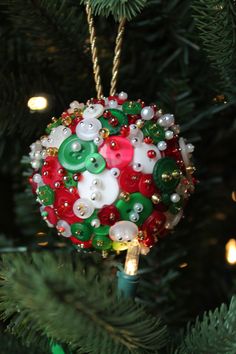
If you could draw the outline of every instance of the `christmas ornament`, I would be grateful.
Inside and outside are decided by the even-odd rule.
[[[194,180],[192,176],[194,169],[191,158],[194,147],[179,136],[179,129],[172,114],[163,114],[156,105],[149,105],[141,100],[130,100],[127,93],[122,92],[111,96],[90,100],[85,104],[75,101],[70,104],[70,108],[57,119],[53,118],[52,122],[47,126],[45,135],[31,145],[30,159],[34,172],[30,180],[40,206],[41,215],[50,227],[55,227],[59,235],[70,239],[73,244],[80,249],[101,251],[105,254],[109,251],[119,252],[127,249],[133,241],[139,244],[141,253],[146,254],[151,247],[177,225],[183,214],[183,209],[194,188]]]
[[[126,250],[127,254],[124,272],[118,272],[118,288],[128,296],[134,296],[136,285],[138,281],[137,274],[139,253],[146,255],[151,247],[177,225],[183,215],[183,209],[194,188],[194,179],[192,175],[195,169],[192,163],[191,158],[194,147],[179,136],[179,128],[172,113],[163,114],[159,107],[147,104],[141,100],[131,100],[126,92],[116,93],[116,88],[125,20],[121,19],[119,24],[114,53],[110,94],[107,98],[103,95],[97,51],[95,29],[91,9],[88,2],[86,9],[90,38],[94,77],[96,85],[97,99],[91,99],[85,104],[74,101],[66,111],[57,119],[53,118],[51,123],[47,126],[45,136],[31,145],[30,159],[34,171],[30,180],[33,192],[37,195],[37,200],[40,204],[41,215],[50,227],[55,227],[59,235],[69,239],[78,249],[100,251],[105,255],[110,251],[120,252]]]

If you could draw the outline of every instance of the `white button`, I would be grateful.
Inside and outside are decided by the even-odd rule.
[[[181,154],[185,165],[187,168],[190,164],[190,161],[191,153],[188,148],[188,145],[186,145],[184,140],[185,139],[181,138],[179,140],[179,145],[181,150]]]
[[[70,108],[66,111],[70,114],[74,113],[75,108],[76,109],[81,110],[84,108],[84,104],[82,103],[77,102],[79,101],[74,101],[70,103]]]
[[[109,205],[113,203],[117,198],[119,194],[119,185],[116,176],[115,178],[107,168],[102,173],[98,174],[93,174],[87,171],[83,172],[81,180],[78,183],[78,192],[81,198],[85,198],[90,200],[94,208],[101,208],[105,205]]]
[[[94,210],[93,203],[92,205],[91,201],[85,198],[81,198],[76,200],[73,206],[73,210],[76,216],[80,217],[78,218],[86,219],[90,217],[93,214]]]
[[[143,173],[152,173],[155,164],[161,157],[160,151],[158,149],[155,145],[151,144],[142,143],[140,146],[135,147],[134,151],[133,164],[134,165],[141,164]],[[152,158],[149,158],[147,154],[147,152],[150,150],[154,150],[156,153],[156,157]]]
[[[92,118],[96,118],[100,117],[103,113],[104,110],[104,106],[100,104],[90,104],[83,112],[83,118],[85,119]]]
[[[70,226],[67,222],[63,220],[59,220],[57,223],[56,227],[58,231],[59,234],[65,237],[71,237],[72,233],[71,235],[71,230]]]
[[[71,129],[62,125],[60,125],[57,127],[52,129],[52,130],[49,136],[42,139],[42,145],[46,147],[47,148],[53,147],[59,149],[59,148],[63,141],[67,138],[72,134]]]
[[[79,122],[76,127],[76,133],[79,138],[86,141],[94,140],[97,136],[99,131],[102,127],[102,125],[100,121],[98,119],[94,118],[86,118],[88,119],[84,119]]]
[[[132,222],[128,221],[118,221],[120,222],[116,222],[114,225],[110,227],[109,232],[109,237],[114,241],[124,242],[133,240],[138,234],[138,229],[137,225]]]

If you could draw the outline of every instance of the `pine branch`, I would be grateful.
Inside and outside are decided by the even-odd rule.
[[[0,336],[0,341],[1,345],[0,350],[0,354],[30,354],[34,353],[35,354],[47,354],[50,352],[48,351],[49,347],[45,352],[43,349],[33,345],[29,348],[28,348],[21,343],[15,336],[5,333],[1,333]]]
[[[236,52],[235,48],[236,34],[236,13],[235,2],[232,0],[196,0],[192,6],[194,11],[193,15],[202,41],[203,48],[207,55],[209,60],[212,64],[213,68],[217,70],[221,79],[223,88],[227,91],[235,92],[235,87],[236,71],[235,62]]]
[[[135,0],[131,1],[123,0],[90,0],[89,3],[95,15],[101,15],[107,17],[110,15],[114,16],[115,19],[118,20],[122,18],[126,18],[129,21],[139,14],[145,6],[147,2],[147,0]],[[85,0],[81,0],[81,3],[85,4],[89,1]]]
[[[158,353],[159,349],[165,345],[166,337],[166,328],[161,324],[159,319],[146,314],[143,307],[134,304],[133,302],[117,298],[113,287],[108,279],[99,279],[98,270],[91,268],[85,268],[77,258],[73,268],[70,258],[65,256],[56,259],[50,254],[33,254],[32,257],[19,255],[9,256],[4,256],[1,268],[0,306],[3,320],[11,319],[8,328],[14,333],[24,337],[28,344],[46,336],[62,343],[70,345],[71,350],[75,350],[79,353],[109,354],[142,353]]]
[[[228,308],[225,304],[224,304],[213,312],[212,311],[205,313],[202,320],[198,318],[194,326],[188,328],[188,332],[180,348],[176,353],[181,354],[200,354],[234,354],[236,351],[236,342],[235,338],[236,334],[236,297],[233,297]]]

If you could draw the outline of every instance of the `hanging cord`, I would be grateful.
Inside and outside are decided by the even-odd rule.
[[[111,96],[115,95],[116,91],[117,82],[118,78],[118,74],[120,65],[121,51],[124,34],[125,26],[125,19],[122,19],[119,24],[118,31],[116,39],[116,44],[114,54],[113,64],[112,73],[111,85],[110,90],[110,94]]]
[[[98,61],[98,55],[96,43],[96,37],[93,17],[91,8],[87,2],[86,8],[88,27],[89,25],[90,41],[92,58],[93,66],[94,78],[96,86],[97,96],[98,98],[103,97],[100,71],[100,67]],[[125,19],[122,19],[119,24],[118,31],[116,39],[116,44],[114,52],[113,66],[112,71],[112,77],[111,82],[110,95],[114,95],[116,93],[116,89],[119,69],[120,65],[121,49],[123,40],[125,25]]]
[[[100,71],[100,67],[98,61],[98,57],[96,43],[96,36],[95,31],[93,18],[92,11],[88,3],[86,6],[87,19],[89,28],[90,37],[90,41],[92,58],[93,66],[94,78],[96,86],[97,96],[99,98],[103,95],[102,90],[101,80]]]

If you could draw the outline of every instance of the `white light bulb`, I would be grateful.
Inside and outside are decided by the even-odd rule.
[[[47,101],[46,97],[40,96],[34,96],[29,99],[27,105],[30,109],[32,111],[38,111],[46,109],[48,105],[48,101]]]

